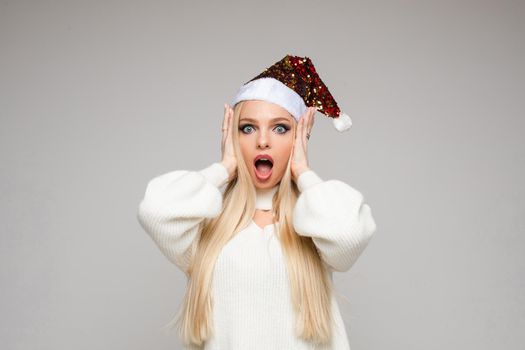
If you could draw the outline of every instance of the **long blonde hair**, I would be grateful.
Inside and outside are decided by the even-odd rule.
[[[177,315],[166,326],[176,326],[182,341],[187,345],[194,344],[200,346],[208,339],[213,331],[212,313],[213,303],[211,290],[214,265],[223,246],[241,230],[248,225],[255,212],[256,191],[247,167],[243,160],[239,144],[239,118],[244,102],[235,104],[232,126],[233,130],[233,143],[235,155],[238,160],[237,177],[228,183],[223,195],[223,209],[218,217],[204,219],[199,225],[200,236],[192,245],[192,259],[187,274],[188,281],[185,296]],[[298,235],[295,231],[292,222],[292,213],[299,194],[298,188],[292,180],[290,167],[291,154],[285,172],[273,200],[273,215],[279,223],[279,237],[286,263],[286,267],[290,281],[292,302],[296,315],[296,323],[295,328],[297,336],[306,341],[320,344],[330,341],[332,318],[331,305],[332,281],[311,238]]]

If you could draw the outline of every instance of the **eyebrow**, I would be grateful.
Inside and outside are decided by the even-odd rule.
[[[271,121],[277,121],[282,120],[290,122],[291,121],[287,118],[283,117],[279,117],[271,119]],[[239,120],[242,121],[249,121],[257,123],[258,121],[254,119],[250,118],[243,118]]]

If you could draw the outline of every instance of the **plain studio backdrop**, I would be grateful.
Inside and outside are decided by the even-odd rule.
[[[525,321],[525,184],[524,1],[275,1],[253,2],[139,1],[34,1],[0,1],[0,127],[1,313],[0,335],[3,349],[181,349],[177,335],[160,329],[174,315],[183,297],[186,277],[161,254],[135,217],[149,179],[178,169],[199,170],[219,160],[223,109],[241,85],[287,54],[309,56],[338,103],[353,119],[353,128],[340,135],[325,116],[318,111],[308,148],[310,165],[324,180],[339,179],[360,190],[371,207],[378,228],[370,244],[350,271],[333,275],[352,350],[523,349]]]

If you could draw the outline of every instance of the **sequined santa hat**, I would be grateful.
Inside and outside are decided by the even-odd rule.
[[[341,132],[348,130],[352,125],[351,118],[340,110],[335,100],[319,76],[310,58],[290,55],[286,56],[240,87],[231,103],[232,107],[237,103],[244,100],[262,100],[277,104],[285,109],[298,121],[306,111],[308,107],[315,107],[320,112],[331,118],[336,129]]]

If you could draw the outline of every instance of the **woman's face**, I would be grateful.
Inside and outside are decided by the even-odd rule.
[[[278,105],[268,102],[260,100],[249,100],[244,103],[239,119],[239,141],[241,152],[252,179],[256,187],[261,189],[270,188],[279,183],[283,176],[289,159],[294,141],[294,132],[296,121],[288,111]],[[267,156],[263,158],[271,159],[272,163],[264,162],[256,162],[256,156],[266,154]]]

